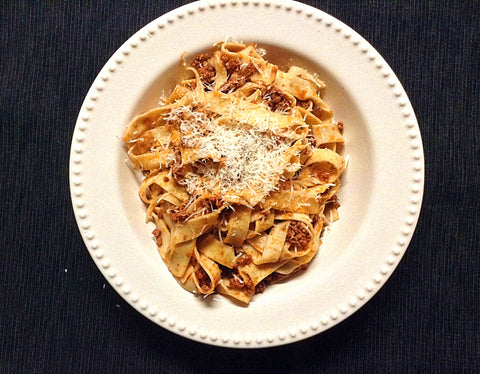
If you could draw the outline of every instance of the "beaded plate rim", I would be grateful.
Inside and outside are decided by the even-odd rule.
[[[137,32],[116,51],[95,80],[81,108],[73,135],[70,157],[70,185],[71,197],[76,220],[86,246],[97,266],[116,291],[130,304],[142,314],[164,328],[189,339],[204,343],[221,346],[240,348],[263,348],[291,343],[317,334],[337,324],[355,312],[369,300],[385,283],[400,261],[408,246],[419,218],[424,186],[424,158],[420,130],[409,100],[400,82],[391,69],[378,52],[358,34],[342,22],[320,10],[298,2],[286,0],[234,0],[206,1],[202,0],[182,6],[169,12],[153,21]],[[274,9],[287,13],[292,17],[304,17],[324,26],[329,32],[342,34],[345,41],[367,58],[391,91],[403,119],[404,129],[409,142],[409,163],[411,167],[411,182],[409,194],[409,206],[402,222],[400,231],[387,252],[384,263],[377,269],[369,281],[347,300],[336,308],[319,316],[316,320],[283,330],[276,334],[256,335],[223,335],[216,331],[188,325],[163,311],[156,305],[151,305],[141,297],[139,292],[124,279],[103,249],[101,243],[89,219],[89,203],[84,194],[84,185],[82,164],[89,127],[94,120],[96,107],[99,103],[111,77],[124,62],[134,54],[138,46],[148,42],[164,29],[199,12],[217,11],[231,7],[238,7],[255,9],[260,7]]]

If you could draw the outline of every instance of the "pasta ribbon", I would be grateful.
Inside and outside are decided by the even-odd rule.
[[[298,66],[290,66],[286,72],[264,58],[265,51],[248,43],[220,42],[210,52],[196,55],[186,70],[190,77],[179,82],[159,106],[133,118],[122,137],[132,167],[139,170],[145,175],[139,187],[139,196],[146,206],[146,220],[153,220],[156,226],[153,233],[159,254],[181,287],[190,292],[205,295],[219,293],[242,305],[250,303],[255,294],[263,292],[265,287],[306,268],[318,252],[324,227],[338,219],[338,193],[345,162],[340,152],[344,144],[343,123],[333,121],[333,111],[321,97],[326,85],[318,76]]]

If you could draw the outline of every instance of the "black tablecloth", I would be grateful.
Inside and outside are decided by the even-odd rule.
[[[480,162],[479,144],[480,64],[479,51],[480,1],[467,1],[306,1],[346,23],[367,39],[385,58],[404,85],[417,115],[423,138],[426,163],[426,184],[421,216],[414,236],[405,256],[389,281],[367,305],[345,321],[318,336],[291,345],[260,350],[236,350],[203,345],[175,335],[157,326],[139,314],[114,291],[99,272],[84,245],[74,219],[68,185],[68,161],[73,130],[81,104],[96,75],[113,52],[139,28],[186,1],[4,1],[0,2],[0,74],[1,78],[0,111],[1,198],[0,223],[0,373],[129,373],[258,372],[305,373],[436,372],[441,373],[480,372],[479,252]]]

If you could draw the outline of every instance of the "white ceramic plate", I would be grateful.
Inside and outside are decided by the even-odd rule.
[[[159,325],[182,336],[205,343],[233,347],[265,347],[290,343],[315,335],[335,325],[355,312],[375,294],[394,270],[407,247],[418,219],[423,192],[424,166],[421,136],[411,104],[395,74],[375,49],[352,29],[324,12],[297,2],[235,0],[229,1],[191,3],[162,16],[141,29],[116,51],[95,80],[82,106],[73,136],[70,165],[70,182],[73,207],[81,234],[92,257],[105,277],[119,294],[138,311]],[[120,140],[128,123],[136,114],[154,107],[162,93],[172,87],[179,71],[179,59],[182,53],[194,54],[208,49],[215,43],[228,37],[240,41],[256,42],[267,50],[266,59],[282,65],[297,64],[319,74],[327,85],[325,99],[334,110],[335,117],[345,123],[345,155],[349,157],[348,167],[342,178],[340,220],[334,223],[325,235],[321,249],[306,272],[284,283],[271,286],[262,294],[256,295],[248,307],[241,307],[220,296],[204,299],[184,291],[172,277],[158,254],[151,233],[153,226],[144,223],[145,208],[138,197],[139,183],[125,163],[126,157]]]

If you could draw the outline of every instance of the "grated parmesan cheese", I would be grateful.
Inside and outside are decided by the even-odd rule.
[[[181,134],[181,143],[183,147],[193,149],[197,158],[201,160],[212,160],[216,165],[197,163],[197,171],[187,173],[183,183],[190,194],[206,192],[225,194],[229,192],[238,192],[248,189],[253,193],[260,193],[264,196],[274,190],[282,172],[282,164],[285,151],[291,147],[291,141],[275,135],[271,133],[272,124],[269,117],[260,118],[255,128],[244,126],[248,119],[248,111],[239,107],[237,103],[232,102],[228,116],[214,118],[203,111],[194,110],[191,106],[186,105],[173,109],[164,118],[178,123]]]

